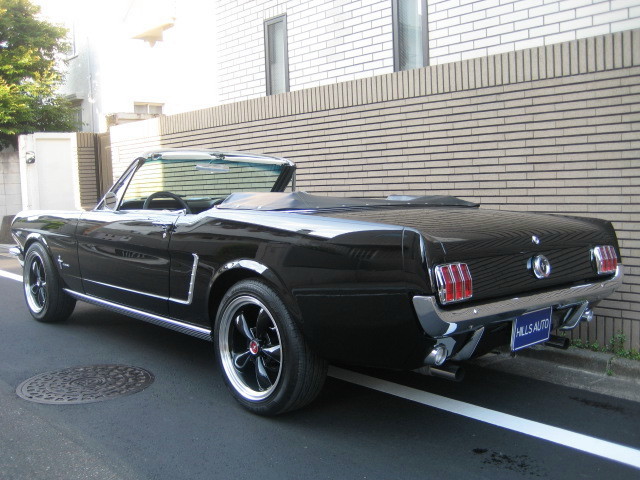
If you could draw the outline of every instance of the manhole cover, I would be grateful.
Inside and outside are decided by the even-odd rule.
[[[94,365],[96,366],[75,367],[57,371],[44,373],[30,378],[19,385],[16,392],[21,398],[35,402],[49,404],[74,404],[96,402],[138,392],[149,386],[154,380],[153,374],[145,369],[123,365]]]

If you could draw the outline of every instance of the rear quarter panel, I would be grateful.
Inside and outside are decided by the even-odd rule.
[[[179,221],[171,240],[172,259],[182,258],[172,273],[172,284],[175,275],[186,275],[192,253],[199,255],[201,267],[196,282],[196,302],[205,306],[209,288],[216,289],[216,285],[211,283],[244,261],[252,261],[266,269],[259,274],[273,285],[289,306],[307,341],[324,357],[333,361],[356,362],[371,365],[402,366],[423,336],[410,303],[410,292],[418,288],[407,276],[403,252],[405,233],[402,227],[341,220],[300,214],[265,212],[217,212]],[[421,267],[411,263],[416,278]],[[415,237],[411,249],[418,248]],[[419,261],[420,253],[416,252],[414,260]],[[193,310],[188,315],[204,314]],[[208,312],[212,320],[216,312]],[[185,307],[171,306],[177,310]]]

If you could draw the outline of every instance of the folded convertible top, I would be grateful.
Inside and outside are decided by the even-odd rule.
[[[343,209],[364,209],[380,207],[431,206],[464,207],[478,207],[478,204],[459,199],[455,197],[438,195],[414,197],[408,196],[391,196],[386,199],[332,197],[312,195],[304,192],[278,193],[269,192],[267,193],[233,193],[218,206],[219,209],[256,210],[274,211],[287,210],[310,210],[308,211]]]

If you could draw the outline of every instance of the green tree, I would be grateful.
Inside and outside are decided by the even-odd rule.
[[[41,131],[75,131],[73,110],[69,101],[55,92],[63,79],[62,59],[69,47],[66,37],[67,30],[37,18],[41,8],[32,4],[27,0],[0,0],[0,148],[15,143],[19,134]]]

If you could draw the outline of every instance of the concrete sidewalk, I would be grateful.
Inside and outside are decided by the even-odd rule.
[[[579,388],[620,398],[640,402],[640,361],[617,357],[611,353],[599,352],[571,347],[565,350],[544,346],[535,346],[519,351],[514,358],[508,351],[486,355],[473,361],[478,366],[529,377],[575,388]]]
[[[607,352],[597,352],[586,349],[581,349],[572,347],[566,350],[561,350],[543,346],[532,347],[519,353],[520,356],[549,362],[560,363],[568,367],[591,372],[597,374],[610,376],[631,381],[640,381],[640,361],[619,357]]]

